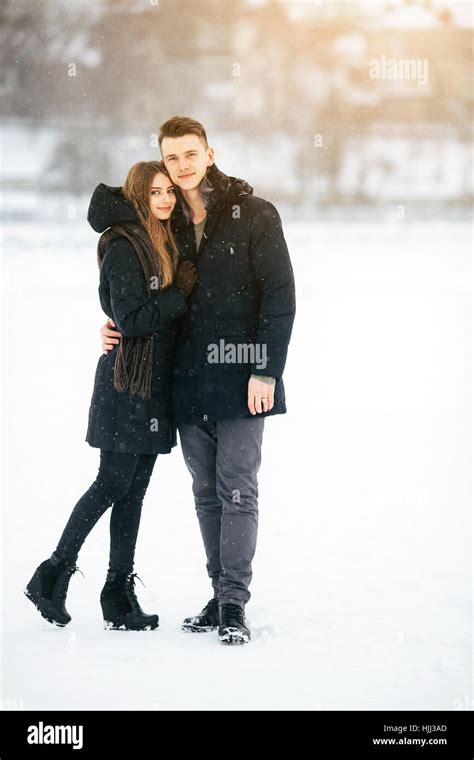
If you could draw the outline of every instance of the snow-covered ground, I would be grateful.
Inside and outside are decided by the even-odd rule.
[[[260,530],[247,616],[254,637],[248,647],[228,648],[218,645],[215,634],[191,635],[179,631],[181,619],[200,610],[211,595],[189,479],[179,448],[158,461],[144,507],[135,568],[147,587],[136,586],[144,610],[161,614],[159,630],[143,633],[103,631],[99,599],[108,560],[108,514],[88,537],[78,562],[85,578],[78,573],[71,579],[68,608],[74,620],[62,630],[43,621],[21,592],[37,564],[51,553],[73,505],[95,478],[99,453],[83,442],[103,319],[97,299],[96,235],[82,222],[69,219],[67,209],[57,223],[4,225],[4,453],[2,706],[29,709],[308,709],[312,710],[471,709],[471,396],[471,289],[470,226],[464,222],[417,224],[383,218],[377,224],[285,225],[297,281],[298,310],[286,373],[288,415],[267,420],[260,477]]]

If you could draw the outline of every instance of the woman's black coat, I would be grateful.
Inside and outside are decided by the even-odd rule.
[[[176,442],[176,430],[171,418],[171,375],[178,331],[178,318],[186,312],[186,300],[175,287],[160,291],[153,298],[148,297],[145,277],[139,260],[131,243],[122,236],[113,239],[108,245],[101,263],[99,293],[102,309],[115,323],[117,328],[125,337],[151,336],[153,341],[152,391],[150,400],[143,400],[139,395],[131,396],[127,391],[119,393],[113,385],[114,365],[118,347],[100,358],[97,367],[86,439],[90,445],[111,451],[129,453],[169,453]],[[101,232],[116,223],[127,221],[139,222],[134,209],[120,195],[120,189],[100,184],[94,191],[88,211],[88,220],[95,231]]]

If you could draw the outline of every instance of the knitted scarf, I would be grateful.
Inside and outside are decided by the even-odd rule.
[[[119,393],[128,390],[131,396],[138,394],[142,399],[149,399],[151,395],[151,389],[153,354],[153,337],[129,337],[122,335],[117,351],[114,368],[114,386]],[[106,230],[99,239],[97,251],[98,263],[100,268],[108,244],[114,237],[123,236],[132,244],[142,267],[146,282],[148,296],[152,297],[151,278],[156,277],[160,288],[162,279],[161,272],[157,270],[157,264],[150,238],[143,226],[134,222],[121,222]]]

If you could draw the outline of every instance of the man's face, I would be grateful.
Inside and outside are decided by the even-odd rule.
[[[214,163],[214,152],[212,148],[206,149],[198,135],[190,134],[179,137],[165,137],[162,142],[161,149],[163,160],[173,183],[183,190],[188,191],[198,188],[206,173],[207,168]]]

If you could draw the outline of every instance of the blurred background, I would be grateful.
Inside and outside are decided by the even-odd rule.
[[[217,149],[217,164],[226,172],[249,179],[261,195],[279,203],[295,216],[376,214],[379,205],[409,203],[412,215],[432,217],[461,215],[471,202],[473,187],[473,156],[470,145],[473,94],[471,72],[472,3],[446,0],[376,0],[361,2],[310,0],[44,0],[6,0],[1,6],[1,89],[0,134],[2,146],[3,215],[27,218],[48,214],[59,196],[88,194],[99,180],[121,185],[128,167],[137,160],[156,156],[158,126],[173,114],[191,115],[205,124],[210,142]]]

